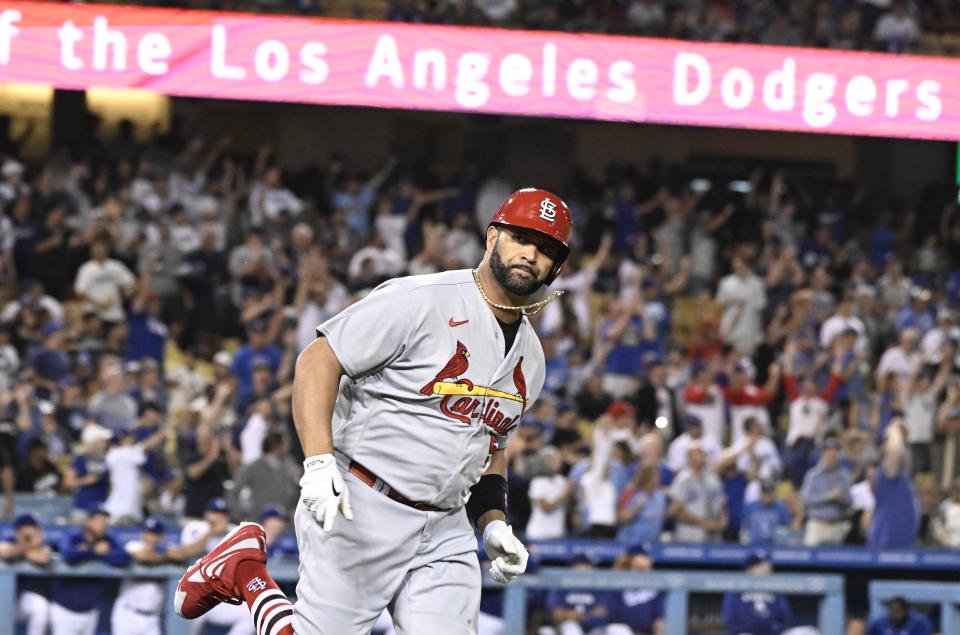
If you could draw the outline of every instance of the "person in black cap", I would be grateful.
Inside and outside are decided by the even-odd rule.
[[[104,579],[68,576],[56,578],[53,583],[53,604],[51,610],[51,628],[53,635],[94,635],[99,618],[101,600],[107,595],[109,581]],[[130,564],[131,557],[107,531],[109,513],[101,504],[90,510],[83,527],[66,535],[60,546],[61,557],[68,566],[95,560],[99,560],[116,567],[123,567]]]
[[[741,593],[730,592],[724,595],[723,602],[724,623],[728,635],[779,635],[792,625],[793,618],[785,595],[759,591],[749,591]],[[754,549],[748,555],[744,563],[746,573],[759,576],[768,575],[773,571],[769,552],[763,549]]]
[[[665,631],[664,612],[665,593],[639,588],[632,588],[621,591],[614,591],[613,611],[610,618],[611,625],[608,629],[607,634],[619,633],[621,628],[626,628],[628,633],[653,633],[659,635]],[[636,543],[627,547],[617,558],[612,567],[616,570],[622,570],[644,572],[653,570],[654,561],[646,545],[642,543]]]
[[[904,597],[898,596],[886,601],[887,613],[871,620],[867,628],[867,635],[932,635],[932,624],[926,616],[912,609],[908,601]]]
[[[42,567],[49,565],[51,558],[51,549],[47,546],[44,533],[35,515],[26,511],[14,517],[13,525],[15,532],[13,542],[0,542],[0,557],[4,563],[26,562]],[[17,619],[26,621],[26,635],[45,635],[49,621],[50,607],[50,578],[43,576],[19,576],[17,582],[18,592]]]

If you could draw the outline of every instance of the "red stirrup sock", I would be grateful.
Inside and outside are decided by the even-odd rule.
[[[292,624],[293,606],[283,593],[277,584],[268,573],[264,564],[254,560],[245,560],[237,566],[235,577],[237,591],[246,603],[254,619],[257,635],[295,635]]]

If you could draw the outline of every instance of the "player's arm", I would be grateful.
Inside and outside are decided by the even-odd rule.
[[[492,454],[490,464],[478,484],[472,488],[471,499],[468,503],[468,511],[475,515],[475,523],[478,530],[483,533],[488,524],[495,520],[506,522],[506,502],[507,492],[506,488],[508,460],[506,450],[501,448]],[[492,501],[493,496],[488,492],[494,492],[486,483],[498,483],[502,482],[502,494],[503,506],[499,507],[499,501]],[[474,501],[474,497],[483,497],[483,506],[487,509],[480,509]]]
[[[340,474],[333,452],[332,417],[339,388],[339,382],[344,370],[326,337],[318,337],[298,356],[293,383],[293,416],[296,429],[305,455],[303,476],[300,481],[301,497],[305,506],[325,531],[331,532],[338,510],[350,521],[353,517],[349,502],[349,493]]]
[[[333,411],[343,370],[327,339],[321,336],[314,341],[297,357],[293,387],[293,414],[295,426],[306,457],[333,453],[331,425]]]
[[[511,526],[506,524],[507,490],[507,473],[508,459],[506,449],[499,449],[492,454],[489,466],[480,480],[471,490],[471,495],[466,505],[467,513],[482,534],[484,547],[487,557],[491,562],[490,576],[497,582],[505,584],[525,571],[529,554],[523,544],[514,536]]]

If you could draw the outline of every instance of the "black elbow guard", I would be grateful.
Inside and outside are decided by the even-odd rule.
[[[506,514],[507,508],[507,482],[505,478],[497,474],[485,474],[471,489],[471,495],[466,505],[466,510],[471,521],[476,525],[477,520],[485,513],[491,510],[499,510]]]

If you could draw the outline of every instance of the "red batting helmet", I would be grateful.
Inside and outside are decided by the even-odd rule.
[[[568,206],[556,195],[543,189],[525,188],[515,192],[506,199],[490,221],[490,225],[501,225],[525,228],[539,232],[558,242],[560,246],[557,258],[551,271],[545,281],[548,286],[561,271],[569,254],[569,238],[572,226],[572,216]]]

